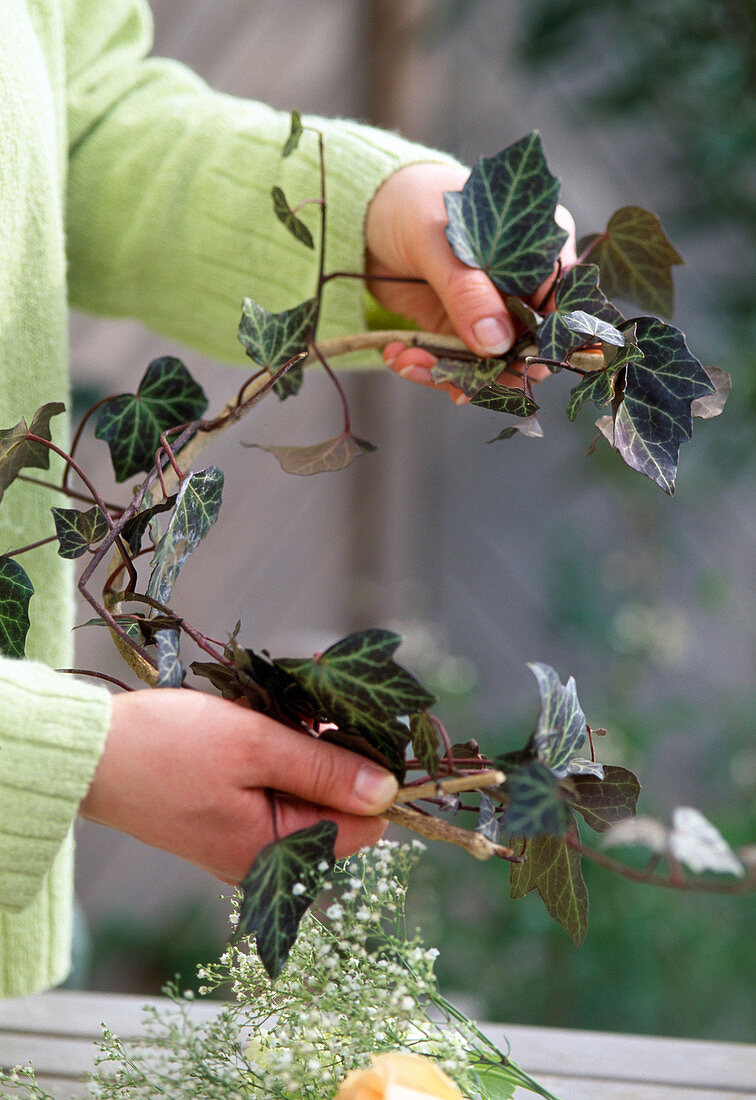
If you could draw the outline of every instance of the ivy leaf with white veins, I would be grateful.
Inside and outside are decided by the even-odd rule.
[[[589,248],[586,259],[599,265],[601,288],[608,297],[630,302],[636,306],[670,318],[673,313],[673,285],[671,267],[685,262],[665,235],[658,217],[638,206],[628,206],[617,210],[611,217],[604,233],[585,237],[578,242],[577,251],[581,255]]]
[[[30,427],[24,418],[11,428],[0,430],[0,501],[5,491],[22,469],[31,467],[45,469],[49,468],[50,450],[42,444],[31,441],[26,438],[29,433],[49,441],[52,437],[49,424],[52,417],[65,411],[65,404],[52,402],[44,405],[35,412]]]
[[[137,473],[149,471],[153,466],[161,435],[167,430],[198,419],[206,410],[208,402],[204,392],[178,358],[167,356],[153,360],[149,365],[135,394],[122,394],[108,399],[100,408],[94,435],[108,444],[116,480],[122,482]]]
[[[505,790],[510,800],[504,819],[504,828],[512,835],[527,837],[545,834],[560,836],[565,833],[570,820],[569,810],[561,793],[558,779],[549,767],[537,761],[530,761],[522,766],[512,769],[507,776]]]
[[[347,432],[321,443],[302,446],[243,444],[273,454],[285,472],[302,476],[341,470],[363,454],[375,451],[376,446]]]
[[[16,658],[23,658],[25,654],[25,642],[30,624],[28,607],[35,588],[23,567],[13,558],[0,555],[0,654]]]
[[[271,193],[273,201],[274,212],[279,220],[294,237],[308,248],[314,249],[314,242],[311,232],[305,223],[293,212],[283,191],[279,186],[273,186]]]
[[[178,629],[160,629],[155,634],[155,639],[157,650],[158,668],[157,687],[180,688],[186,676],[186,669],[179,657],[180,645],[180,637]]]
[[[107,519],[100,506],[96,505],[86,511],[53,507],[52,512],[59,544],[58,553],[63,559],[74,559],[80,557],[91,547],[104,538],[109,529]]]
[[[459,358],[441,357],[431,368],[431,380],[437,384],[448,382],[457,387],[468,397],[472,397],[482,391],[497,379],[502,372],[504,365],[500,359],[492,358]]]
[[[536,889],[550,915],[560,924],[571,937],[576,946],[581,946],[587,931],[588,909],[588,895],[582,875],[580,853],[570,848],[561,839],[551,836],[538,836],[528,841],[525,862],[510,865],[510,895],[512,899],[522,898],[529,892]]]
[[[539,407],[532,398],[521,389],[513,387],[509,387],[493,382],[474,396],[469,403],[474,406],[523,418],[533,417]]]
[[[221,505],[224,476],[221,470],[215,467],[209,467],[204,470],[192,473],[186,477],[177,495],[175,508],[165,533],[156,548],[151,564],[152,570],[147,589],[147,595],[163,604],[168,604],[175,580],[188,557],[203,539],[217,519]]]
[[[684,335],[676,328],[652,317],[641,317],[635,320],[638,346],[644,358],[628,362],[623,370],[623,396],[614,416],[613,444],[628,465],[651,479],[671,496],[674,492],[680,445],[692,437],[692,401],[715,393],[715,387],[705,370],[686,345]]]
[[[562,315],[562,322],[573,332],[585,338],[593,337],[596,341],[600,341],[618,347],[624,347],[626,343],[625,335],[611,324],[597,317],[582,310],[576,310]]]
[[[583,405],[588,400],[593,401],[594,405],[599,408],[605,407],[612,400],[614,372],[604,370],[586,374],[570,392],[568,403],[566,409],[567,415],[570,421],[574,421]]]
[[[604,841],[606,846],[640,845],[658,854],[667,854],[680,863],[684,864],[695,873],[709,871],[732,874],[741,877],[745,874],[745,868],[715,826],[693,807],[677,807],[673,812],[671,829],[656,819],[645,817],[621,821],[610,828],[605,834]]]
[[[432,778],[437,775],[439,761],[443,748],[443,743],[438,729],[431,716],[425,710],[412,715],[410,721],[410,729],[412,746],[415,756],[422,767]]]
[[[293,946],[302,917],[319,894],[326,875],[334,866],[334,845],[338,829],[332,821],[323,821],[275,841],[261,850],[241,884],[242,891],[237,936],[255,936],[259,955],[269,977],[274,980],[278,977]]]
[[[496,812],[499,807],[496,801],[483,790],[480,795],[480,803],[477,822],[475,831],[481,834],[493,843],[499,844],[501,836],[501,824]]]
[[[524,296],[534,293],[552,271],[567,234],[554,220],[560,182],[549,172],[538,133],[533,132],[492,157],[479,159],[461,191],[444,193],[448,222],[446,234],[455,255],[467,265],[485,271],[497,287],[505,294]]]
[[[577,311],[582,311],[616,328],[623,320],[622,314],[609,302],[599,286],[599,269],[593,264],[580,264],[569,269],[557,283],[554,296],[554,309],[546,315],[537,332],[538,352],[540,357],[563,361],[570,352],[585,342],[585,335],[580,335],[565,322],[565,317],[573,315]]]
[[[543,430],[535,414],[523,419],[517,424],[507,426],[493,438],[487,441],[489,443],[511,438],[518,433],[530,438],[543,438]]]
[[[554,669],[547,665],[531,661],[527,666],[537,678],[541,700],[541,707],[536,728],[528,743],[528,748],[539,762],[547,766],[555,776],[563,777],[567,774],[570,761],[585,741],[587,729],[586,719],[578,700],[575,681],[571,676],[564,686]]]
[[[273,375],[295,357],[306,353],[318,314],[318,299],[310,299],[291,309],[274,315],[249,298],[244,298],[242,306],[242,315],[239,326],[238,337],[249,358]]]

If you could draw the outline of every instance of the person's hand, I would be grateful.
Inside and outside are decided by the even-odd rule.
[[[444,233],[447,221],[443,192],[461,190],[469,174],[463,169],[420,162],[398,170],[383,183],[370,204],[366,221],[366,270],[370,292],[388,309],[412,318],[423,330],[458,335],[472,351],[483,357],[502,355],[515,341],[515,324],[496,288],[482,271],[465,266],[454,254]],[[434,386],[429,373],[436,359],[425,350],[397,343],[388,345],[383,351],[385,364],[403,377],[422,384]],[[562,264],[575,263],[574,221],[567,210],[559,206],[554,218],[570,235],[561,253]],[[423,277],[428,285],[384,281],[377,276]],[[436,387],[445,390],[457,401],[467,400],[458,389],[446,383]],[[522,378],[508,374],[501,379],[505,384],[522,386]]]
[[[283,726],[258,713],[212,695],[180,689],[146,689],[114,696],[111,727],[91,785],[79,809],[84,818],[119,830],[201,866],[225,882],[237,883],[244,877],[259,850],[274,839],[271,800],[265,790],[275,790],[277,832],[281,837],[327,818],[338,824],[336,855],[339,859],[379,840],[386,823],[375,816],[392,803],[398,786],[392,774],[358,755]]]

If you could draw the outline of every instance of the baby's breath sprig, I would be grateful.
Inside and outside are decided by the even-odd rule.
[[[319,910],[307,912],[286,965],[274,984],[269,978],[253,942],[248,938],[229,945],[218,962],[200,968],[201,994],[232,987],[237,1001],[220,1005],[211,1020],[200,1021],[192,1010],[191,996],[169,987],[170,1009],[145,1008],[143,1039],[125,1041],[106,1029],[100,1047],[97,1070],[90,1082],[90,1095],[105,1100],[151,1100],[161,1096],[176,1100],[234,1100],[242,1096],[264,1100],[331,1100],[348,1071],[368,1066],[372,1055],[390,1051],[408,1051],[429,1057],[457,1082],[465,1097],[504,1100],[518,1084],[546,1098],[551,1096],[502,1053],[473,1024],[441,996],[433,971],[438,950],[426,947],[418,934],[407,929],[405,899],[410,872],[425,845],[419,840],[401,844],[385,840],[339,865],[327,884]],[[28,1071],[15,1077],[0,1074],[0,1083],[27,1100],[49,1100]],[[234,899],[231,922],[237,924],[239,901]]]

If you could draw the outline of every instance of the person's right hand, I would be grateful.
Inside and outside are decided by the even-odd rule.
[[[336,857],[341,858],[377,841],[386,825],[377,815],[391,804],[398,788],[394,776],[361,756],[290,729],[258,713],[212,695],[180,689],[147,689],[115,695],[108,738],[89,790],[79,809],[84,818],[119,830],[201,866],[225,882],[237,883],[244,877],[259,850],[274,839],[271,802],[266,790],[282,792],[275,797],[277,833],[281,837],[324,819],[337,823]]]

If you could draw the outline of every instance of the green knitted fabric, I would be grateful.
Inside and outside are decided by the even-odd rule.
[[[1,0],[0,19],[0,427],[9,427],[47,401],[67,399],[67,303],[89,312],[137,318],[162,335],[232,364],[245,362],[236,335],[241,299],[249,295],[273,311],[295,305],[313,293],[312,257],[271,216],[270,187],[278,182],[294,204],[319,192],[316,139],[306,134],[298,154],[283,161],[279,153],[289,127],[288,115],[214,92],[176,62],[145,58],[151,46],[151,17],[143,0]],[[57,983],[67,973],[71,919],[72,823],[101,753],[110,713],[108,692],[50,669],[71,665],[72,578],[69,567],[48,545],[21,559],[35,586],[27,662],[0,659],[0,996],[19,995]],[[382,181],[402,164],[448,158],[355,123],[317,120],[326,135],[329,220],[326,248],[328,270],[360,270],[363,263],[363,223],[368,203]],[[7,491],[0,507],[0,553],[33,541],[52,527],[48,508],[61,502],[44,490],[17,482]],[[332,282],[326,291],[323,336],[363,328],[363,292],[358,280]],[[65,444],[68,427],[61,416],[53,421],[55,441]],[[302,214],[318,230],[317,207]],[[61,465],[52,459],[50,477],[58,476]]]

